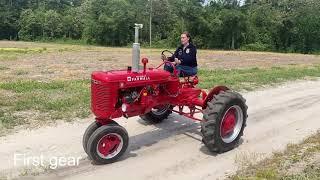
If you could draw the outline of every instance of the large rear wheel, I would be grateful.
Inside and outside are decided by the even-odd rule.
[[[210,151],[215,152],[223,152],[228,151],[232,149],[239,144],[240,139],[243,134],[244,129],[246,125],[247,115],[247,106],[245,103],[245,99],[238,93],[228,90],[229,91],[224,91],[215,96],[208,104],[208,105],[204,112],[203,116],[203,120],[201,123],[201,132],[203,137],[203,141]]]
[[[168,118],[168,117],[172,112],[172,106],[169,104],[165,104],[167,105],[160,105],[156,107],[152,108],[152,110],[148,113],[140,116],[142,120],[152,123],[159,123],[163,121],[163,120]]]

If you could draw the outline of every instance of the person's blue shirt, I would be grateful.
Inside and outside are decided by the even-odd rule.
[[[180,65],[192,67],[197,67],[197,56],[196,58],[197,51],[196,47],[193,44],[189,43],[189,44],[184,50],[182,45],[176,49],[175,53],[174,54],[171,58],[171,59],[169,60],[174,61],[175,58],[178,58],[181,62],[181,64]]]
[[[176,68],[179,72],[179,76],[181,77],[188,76],[193,76],[197,74],[197,59],[196,54],[197,56],[197,50],[195,46],[193,44],[189,43],[189,44],[187,47],[183,48],[183,45],[177,48],[173,56],[168,59],[173,62],[175,59],[176,58],[180,60],[181,62],[181,64],[177,65]],[[164,68],[167,70],[172,71],[172,69],[173,68],[169,67]]]

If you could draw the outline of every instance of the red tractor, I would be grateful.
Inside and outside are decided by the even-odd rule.
[[[148,58],[142,58],[143,69],[139,70],[140,48],[138,41],[138,31],[143,26],[137,23],[135,29],[136,35],[136,39],[133,45],[133,67],[129,67],[125,70],[105,71],[92,72],[91,95],[91,107],[96,119],[86,130],[83,137],[83,148],[91,160],[98,164],[104,164],[111,163],[115,161],[124,154],[128,146],[129,138],[127,131],[112,119],[123,117],[127,118],[140,115],[141,119],[153,123],[160,123],[165,119],[173,112],[201,122],[201,132],[203,137],[202,141],[210,151],[221,153],[232,149],[237,145],[246,125],[247,113],[247,106],[244,99],[239,93],[235,92],[224,86],[218,86],[207,92],[196,87],[198,80],[197,76],[189,77],[179,78],[173,64],[169,61],[164,60],[162,64],[156,68],[147,68]],[[160,68],[164,64],[171,65],[174,69],[173,74]],[[203,114],[202,119],[197,118],[196,114]],[[164,57],[165,51],[161,53]]]

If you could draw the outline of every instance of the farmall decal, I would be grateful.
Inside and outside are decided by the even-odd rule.
[[[137,76],[133,77],[127,77],[127,81],[129,82],[138,81],[150,80],[150,77],[148,76]]]

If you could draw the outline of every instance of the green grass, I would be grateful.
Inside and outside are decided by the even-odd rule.
[[[270,85],[293,80],[302,79],[306,77],[320,77],[320,64],[315,66],[304,67],[300,66],[276,67],[265,69],[256,68],[244,69],[237,69],[225,70],[221,69],[213,70],[200,70],[199,72],[200,82],[199,87],[209,89],[216,85],[225,85],[232,88],[236,90],[252,90],[266,85]]]
[[[90,113],[89,104],[90,106],[89,81],[81,80],[75,80],[71,81],[58,81],[48,82],[26,81],[4,82],[0,83],[0,94],[2,94],[0,98],[0,131],[3,129],[12,128],[18,125],[31,123],[26,120],[32,117],[28,117],[28,113],[26,114],[20,113],[30,111],[39,112],[40,116],[35,117],[37,121],[52,121],[58,119],[70,120],[76,117],[82,118],[87,117]]]
[[[47,48],[0,48],[0,53],[16,53],[20,54],[35,53],[40,53],[47,50]]]
[[[4,66],[0,66],[0,71],[2,71],[10,69],[10,68]]]
[[[19,76],[24,75],[30,74],[29,73],[29,72],[25,70],[19,69],[21,70],[18,70],[14,73]]]
[[[10,48],[0,48],[0,61],[5,61],[16,60],[20,57],[27,55],[33,54],[37,54],[53,52],[64,52],[79,51],[84,47],[80,46],[76,46],[60,44],[56,44],[55,46],[45,47],[25,48],[18,48],[14,47]],[[91,47],[86,47],[84,48],[88,49]],[[45,43],[44,46],[46,46]]]
[[[60,44],[69,45],[77,45],[90,46],[92,46],[85,41],[87,40],[80,39],[82,40],[77,40],[65,38],[61,38],[63,39],[43,39],[35,42],[50,43]],[[98,46],[97,44],[96,46]]]
[[[320,131],[318,133],[308,138],[299,144],[292,144],[288,145],[286,151],[274,153],[272,157],[263,160],[257,164],[252,164],[245,168],[239,170],[236,175],[230,177],[230,179],[237,180],[246,180],[250,179],[255,180],[264,180],[262,179],[271,180],[318,180],[320,176],[320,164],[318,163],[320,159],[313,161],[315,155],[320,154]],[[302,169],[296,171],[288,171],[293,167],[294,167],[299,163],[301,163],[297,166]],[[302,168],[300,164],[304,164]]]
[[[31,54],[42,53],[47,51],[47,48],[0,48],[0,60],[15,60],[20,56],[27,54]]]
[[[90,93],[89,88],[90,84],[90,80],[70,80],[60,81],[40,82],[33,80],[20,80],[18,81],[12,81],[0,82],[0,130],[9,129],[19,125],[36,123],[37,124],[43,124],[49,121],[54,121],[60,119],[69,121],[77,117],[80,118],[88,117],[90,113]],[[274,84],[291,80],[301,79],[307,77],[320,77],[320,66],[303,67],[294,66],[290,67],[276,67],[268,69],[250,68],[251,69],[217,70],[200,70],[199,73],[200,82],[199,87],[209,89],[217,85],[225,85],[233,89],[240,90],[250,90],[267,85]],[[27,72],[17,70],[17,74],[23,75]]]

